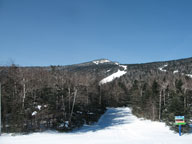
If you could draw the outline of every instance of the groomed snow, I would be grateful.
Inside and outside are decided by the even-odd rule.
[[[124,71],[118,70],[118,71],[105,78],[99,82],[100,85],[103,84],[110,82],[117,78],[121,77],[122,75],[126,74],[126,71]]]
[[[179,136],[179,135],[169,130],[169,128],[163,123],[140,119],[132,115],[130,108],[109,108],[107,111],[95,125],[89,126],[85,126],[80,129],[70,133],[63,133],[51,132],[37,133],[26,135],[11,136],[10,134],[3,134],[0,138],[0,144],[191,144],[192,140],[192,136],[191,134]]]
[[[101,85],[112,81],[117,78],[121,77],[122,75],[126,74],[127,66],[123,65],[119,65],[119,67],[121,67],[125,70],[118,70],[118,71],[103,79],[99,82],[99,85]],[[109,71],[108,69],[107,73]]]

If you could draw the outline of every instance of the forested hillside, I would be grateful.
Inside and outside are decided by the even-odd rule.
[[[174,129],[174,115],[184,115],[188,124],[192,118],[192,58],[188,58],[188,59],[176,60],[164,62],[158,62],[142,64],[121,64],[107,60],[97,60],[81,64],[66,66],[34,67],[22,67],[15,65],[0,67],[0,80],[2,87],[2,124],[3,132],[22,132],[41,131],[49,129],[55,129],[61,131],[68,131],[81,126],[84,124],[90,124],[98,120],[98,119],[105,111],[106,107],[114,107],[129,106],[133,108],[133,113],[139,117],[142,117],[153,120],[164,121]],[[188,127],[186,124],[185,131],[187,132]]]

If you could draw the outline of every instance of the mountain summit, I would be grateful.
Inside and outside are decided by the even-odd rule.
[[[97,65],[100,64],[109,63],[113,63],[113,62],[107,59],[100,59],[92,61],[93,63]]]

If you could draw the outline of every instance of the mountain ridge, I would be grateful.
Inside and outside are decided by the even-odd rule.
[[[188,57],[186,58],[170,59],[170,60],[154,61],[145,62],[141,63],[143,62],[138,63],[140,62],[136,63],[121,63],[117,61],[111,61],[110,59],[104,58],[94,59],[89,61],[78,63],[71,64],[61,65],[55,65],[57,64],[53,65],[53,64],[46,66],[21,66],[17,64],[14,63],[10,65],[16,65],[20,67],[43,67],[58,66],[64,67],[78,65],[89,63],[93,63],[93,61],[106,60],[108,60],[112,63],[117,63],[125,65],[134,65],[147,64],[160,63],[164,63],[174,61],[184,61],[191,60],[192,58],[192,57]],[[1,65],[0,67],[8,67],[6,66],[5,66]],[[9,64],[8,66],[10,66]]]
[[[181,61],[192,60],[192,57],[188,57],[186,58],[182,58],[169,60],[162,61],[164,60],[160,61],[155,61],[140,63],[130,63],[132,64],[128,63],[121,63],[117,61],[112,61],[109,59],[103,58],[91,60],[87,62],[84,62],[75,64],[71,64],[71,65],[75,65],[87,63],[92,63],[94,61],[104,60],[108,60],[113,63],[116,63],[128,65],[133,65],[148,64],[159,63],[163,63],[175,61]],[[69,65],[60,65],[63,66],[71,66]]]

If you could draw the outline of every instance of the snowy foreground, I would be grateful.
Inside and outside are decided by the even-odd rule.
[[[164,123],[156,122],[151,122],[153,121],[139,119],[132,115],[130,108],[109,108],[105,114],[101,118],[97,124],[90,126],[85,126],[78,130],[76,130],[70,133],[44,132],[46,133],[36,133],[28,135],[12,136],[7,134],[3,134],[0,138],[0,144],[192,144],[192,135],[184,135],[180,137],[176,134],[174,132],[170,131],[168,127],[166,127]]]

